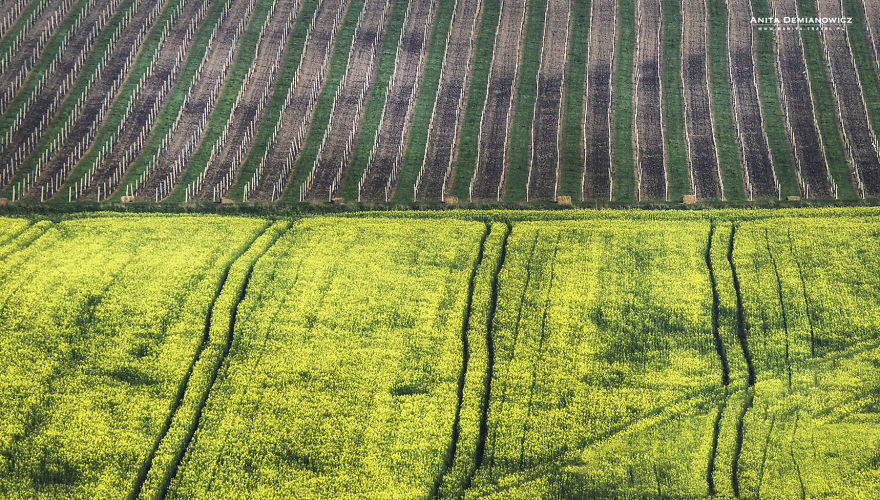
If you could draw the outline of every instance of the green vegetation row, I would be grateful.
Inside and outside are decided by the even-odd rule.
[[[414,109],[408,142],[402,160],[402,165],[392,200],[396,202],[407,202],[413,199],[413,187],[424,160],[431,117],[439,86],[448,35],[457,1],[453,1],[437,2],[435,20],[430,36],[422,74],[421,86]]]
[[[805,30],[800,32],[813,101],[816,111],[816,117],[828,167],[838,189],[838,198],[843,199],[853,199],[859,196],[853,185],[852,176],[844,151],[844,147],[838,126],[836,106],[832,93],[830,79],[824,59],[818,31]],[[804,17],[817,17],[816,5],[813,0],[798,0],[798,15]]]
[[[715,138],[725,198],[731,201],[740,201],[748,197],[744,189],[732,113],[729,82],[727,40],[727,12],[723,3],[707,1],[709,26],[709,80],[711,92],[713,119],[715,127]]]
[[[633,202],[635,198],[635,170],[632,134],[633,126],[633,106],[632,99],[633,59],[635,39],[635,4],[630,0],[618,3],[617,10],[617,30],[618,38],[615,47],[615,74],[613,84],[613,130],[611,143],[613,158],[613,181],[612,198],[622,202]]]
[[[132,184],[143,174],[158,153],[166,135],[172,128],[185,98],[192,81],[207,52],[207,45],[228,3],[233,0],[218,0],[211,5],[202,23],[194,37],[184,65],[153,126],[149,139],[144,146],[138,157],[129,167],[120,183],[120,187]],[[117,201],[125,194],[124,189],[119,189],[111,199]]]
[[[504,201],[519,201],[524,200],[531,159],[530,151],[532,139],[531,126],[537,91],[537,76],[541,56],[546,5],[547,0],[530,0],[528,10],[520,57],[518,84],[515,89],[513,115],[513,120],[511,125],[508,160],[508,170],[505,180]]]
[[[678,201],[686,194],[691,194],[688,161],[686,150],[684,128],[684,109],[682,100],[681,75],[681,49],[682,29],[681,6],[673,2],[667,2],[662,5],[663,9],[663,54],[662,58],[663,70],[663,81],[664,130],[669,192],[669,199]]]
[[[790,146],[785,131],[785,123],[778,90],[773,33],[767,30],[758,30],[755,34],[756,70],[758,81],[758,92],[770,155],[779,184],[781,197],[801,195],[796,175]],[[770,12],[767,0],[750,0],[754,17],[770,17]]]
[[[350,162],[342,180],[339,195],[347,199],[358,199],[358,183],[368,163],[381,118],[391,76],[394,70],[395,60],[399,39],[404,24],[409,2],[395,1],[392,6],[386,21],[381,50],[376,69],[376,73],[366,103],[361,128],[352,153]],[[291,196],[299,189],[288,189]]]
[[[116,136],[123,124],[123,120],[127,115],[127,110],[136,96],[139,84],[145,77],[156,56],[163,34],[178,17],[183,5],[183,0],[170,0],[160,14],[153,26],[144,38],[132,67],[129,72],[117,95],[107,112],[106,117],[91,146],[71,172],[67,180],[67,186],[74,185],[95,168],[100,159],[97,153],[115,143]],[[62,189],[60,197],[55,198],[55,201],[66,201]]]
[[[565,95],[563,105],[561,144],[561,179],[559,195],[568,196],[577,201],[581,195],[580,181],[585,163],[583,156],[583,133],[582,129],[586,59],[588,50],[590,23],[590,0],[573,3],[569,42],[568,65],[565,86]]]
[[[231,116],[235,102],[250,67],[253,64],[259,38],[266,24],[268,14],[275,0],[259,0],[256,4],[250,21],[242,36],[233,62],[223,87],[217,99],[197,149],[190,159],[186,168],[179,177],[175,190],[166,198],[167,202],[178,203],[184,200],[186,191],[190,183],[201,175],[208,168],[212,150],[215,146]]]

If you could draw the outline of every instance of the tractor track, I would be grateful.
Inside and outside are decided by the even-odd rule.
[[[478,252],[471,271],[468,284],[467,297],[460,336],[462,344],[462,363],[457,384],[457,402],[453,422],[451,438],[448,447],[443,469],[436,477],[430,494],[430,498],[436,498],[443,479],[451,469],[455,461],[459,437],[461,432],[460,421],[461,408],[463,403],[465,382],[470,356],[470,348],[468,340],[468,333],[473,303],[473,297],[477,272],[482,263],[485,250],[485,243],[491,231],[491,225],[487,222],[479,243]]]
[[[179,385],[178,390],[172,402],[171,407],[151,449],[143,461],[127,498],[131,500],[138,498],[142,489],[153,460],[161,442],[170,428],[175,415],[182,403],[190,379],[194,370],[195,366],[207,344],[209,339],[214,307],[225,285],[232,267],[272,225],[268,222],[246,245],[242,247],[236,256],[229,261],[224,270],[220,282],[216,288],[206,316],[202,337],[185,375]]]
[[[494,364],[494,350],[493,327],[497,305],[499,282],[499,274],[505,263],[507,254],[508,239],[512,230],[511,222],[506,222],[506,229],[502,237],[500,255],[492,274],[492,281],[489,308],[486,323],[487,365],[484,381],[484,391],[480,409],[479,433],[476,446],[473,466],[463,484],[463,490],[467,489],[471,484],[476,473],[480,468],[484,459],[486,439],[488,432],[488,410],[491,392]]]

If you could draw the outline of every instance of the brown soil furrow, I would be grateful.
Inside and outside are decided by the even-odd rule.
[[[394,68],[386,94],[382,117],[378,127],[371,155],[358,187],[358,198],[388,201],[396,184],[396,179],[399,172],[414,109],[420,86],[427,45],[436,11],[437,0],[414,0],[409,4],[398,46]]]
[[[533,114],[531,134],[531,159],[526,190],[526,201],[537,199],[556,201],[560,178],[560,135],[563,109],[562,105],[566,72],[572,5],[570,0],[548,0],[545,16],[541,55],[537,79],[537,92]]]
[[[32,0],[5,0],[0,6],[0,38],[6,35],[8,31],[18,20],[25,8]]]
[[[430,123],[424,159],[414,189],[415,199],[442,199],[446,196],[453,173],[463,114],[466,103],[473,62],[476,39],[481,19],[483,0],[455,0],[456,4],[446,44],[439,85]]]
[[[751,200],[755,197],[779,197],[778,182],[770,154],[761,105],[758,94],[755,28],[750,21],[753,15],[750,0],[728,0],[728,66],[732,111],[739,149],[743,179],[746,194]]]
[[[515,95],[518,79],[526,16],[528,9],[528,0],[502,0],[494,45],[486,98],[481,118],[478,148],[477,162],[469,190],[469,199],[481,199],[500,200],[503,194],[505,176],[507,168],[509,147],[510,127],[513,120]]]
[[[660,0],[638,0],[636,4],[636,41],[634,57],[633,88],[633,118],[636,189],[637,200],[650,199],[668,200],[668,190],[664,142],[662,90],[661,78],[662,66],[662,14]]]
[[[30,198],[44,200],[50,198],[56,194],[63,184],[65,179],[88,149],[98,132],[110,107],[131,69],[144,38],[167,4],[168,0],[141,1],[134,6],[114,42],[110,43],[111,49],[103,61],[103,67],[83,100],[76,117],[69,122],[68,130],[63,134],[66,138],[58,142],[30,194]],[[108,193],[104,186],[101,194],[104,199]]]
[[[156,201],[163,199],[172,192],[180,175],[185,168],[189,159],[198,148],[208,120],[231,67],[233,60],[241,41],[241,37],[251,18],[256,0],[231,0],[228,8],[217,25],[208,45],[208,49],[193,81],[190,86],[174,125],[170,130],[170,134],[137,194],[140,199]]]
[[[24,161],[36,148],[74,83],[79,76],[98,36],[116,11],[121,0],[96,0],[90,3],[63,41],[56,57],[50,65],[52,69],[45,74],[24,106],[18,113],[13,126],[8,132],[3,150],[0,154],[0,187],[4,187],[9,183]],[[25,184],[25,192],[33,183],[33,176]]]
[[[869,40],[878,72],[880,72],[880,2],[873,0],[862,0],[862,4],[864,11],[864,17]]]
[[[878,143],[868,118],[867,107],[852,52],[846,26],[830,25],[821,28],[819,32],[836,106],[839,128],[843,137],[843,142],[855,186],[861,197],[880,195],[880,158],[877,151]],[[845,17],[845,11],[840,0],[817,0],[818,13],[820,17]]]
[[[17,40],[13,45],[13,49],[0,61],[0,114],[5,113],[17,92],[25,82],[31,70],[42,55],[44,49],[60,23],[69,12],[75,0],[50,0],[45,2],[38,8],[27,25],[27,29],[23,30]],[[22,0],[16,2],[8,1],[6,5],[18,5],[25,4]],[[16,7],[9,11],[8,16],[20,10]],[[6,29],[2,32],[5,36]]]
[[[147,72],[141,78],[134,94],[130,99],[120,126],[103,157],[92,166],[88,177],[94,180],[86,185],[99,183],[106,188],[108,194],[113,193],[118,187],[130,165],[138,158],[143,147],[148,143],[152,129],[171,91],[177,82],[193,39],[214,0],[188,0],[174,14],[166,26]],[[82,193],[81,198],[95,199],[98,193],[90,189]]]
[[[290,33],[302,5],[302,0],[280,0],[273,3],[260,36],[252,63],[238,94],[230,116],[220,137],[212,150],[212,156],[203,175],[189,186],[187,199],[197,195],[202,199],[220,200],[232,185],[238,170],[247,155],[268,102],[274,90],[286,52]]]
[[[617,34],[617,2],[613,0],[592,0],[585,89],[583,126],[584,130],[584,152],[585,162],[583,171],[581,197],[585,198],[610,200],[612,196],[613,167],[612,152],[613,81],[614,77]]]
[[[681,5],[682,20],[681,73],[685,139],[688,161],[691,192],[699,199],[723,198],[723,192],[715,140],[708,79],[708,14],[706,0],[682,0]]]
[[[283,105],[278,122],[274,129],[274,135],[259,166],[245,187],[244,199],[278,199],[286,186],[296,160],[304,144],[318,96],[325,82],[328,67],[334,48],[338,31],[349,4],[349,0],[323,0],[317,8],[309,29],[299,64]]]
[[[311,199],[330,200],[338,191],[344,173],[347,169],[355,143],[361,127],[367,99],[370,93],[375,77],[385,31],[385,27],[390,11],[392,0],[367,0],[362,11],[352,43],[346,71],[337,91],[332,108],[330,120],[312,170],[305,182],[300,187],[300,200]]]
[[[795,162],[796,173],[800,180],[802,194],[807,197],[818,197],[834,195],[836,188],[826,163],[823,144],[819,135],[811,89],[807,73],[805,58],[799,32],[794,30],[775,30],[776,69],[778,77],[779,93],[785,118],[786,129]],[[797,17],[797,9],[796,0],[770,0],[771,17]]]

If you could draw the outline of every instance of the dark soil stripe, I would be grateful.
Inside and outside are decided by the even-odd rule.
[[[443,478],[453,466],[457,450],[457,445],[461,431],[460,424],[460,414],[463,401],[465,381],[470,355],[470,349],[468,339],[468,332],[473,302],[473,297],[477,272],[482,263],[485,249],[485,242],[491,230],[491,225],[487,222],[479,243],[478,253],[471,270],[468,285],[466,305],[463,317],[461,332],[462,352],[462,363],[458,379],[457,394],[457,401],[453,423],[451,439],[447,448],[447,453],[442,472],[436,477],[430,497],[437,498]]]

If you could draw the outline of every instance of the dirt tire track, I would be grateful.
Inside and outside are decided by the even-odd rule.
[[[472,482],[475,475],[482,465],[484,459],[486,439],[488,432],[488,414],[494,366],[494,341],[493,336],[494,322],[497,305],[499,282],[499,275],[505,263],[508,249],[508,239],[512,230],[511,222],[506,222],[506,229],[502,237],[500,255],[492,274],[492,281],[489,308],[486,321],[486,341],[488,357],[484,383],[485,388],[481,405],[478,437],[474,457],[474,463],[463,484],[463,490],[467,490]]]
[[[194,370],[195,366],[208,342],[209,338],[214,307],[225,285],[232,267],[253,245],[259,237],[263,235],[272,225],[268,223],[246,243],[228,263],[225,267],[219,283],[215,290],[213,297],[208,307],[208,312],[205,320],[202,338],[196,347],[196,351],[187,370],[178,387],[177,391],[165,420],[157,435],[152,447],[142,462],[127,498],[131,500],[138,498],[151,466],[154,457],[162,440],[170,428],[175,415],[182,402],[191,376]]]

